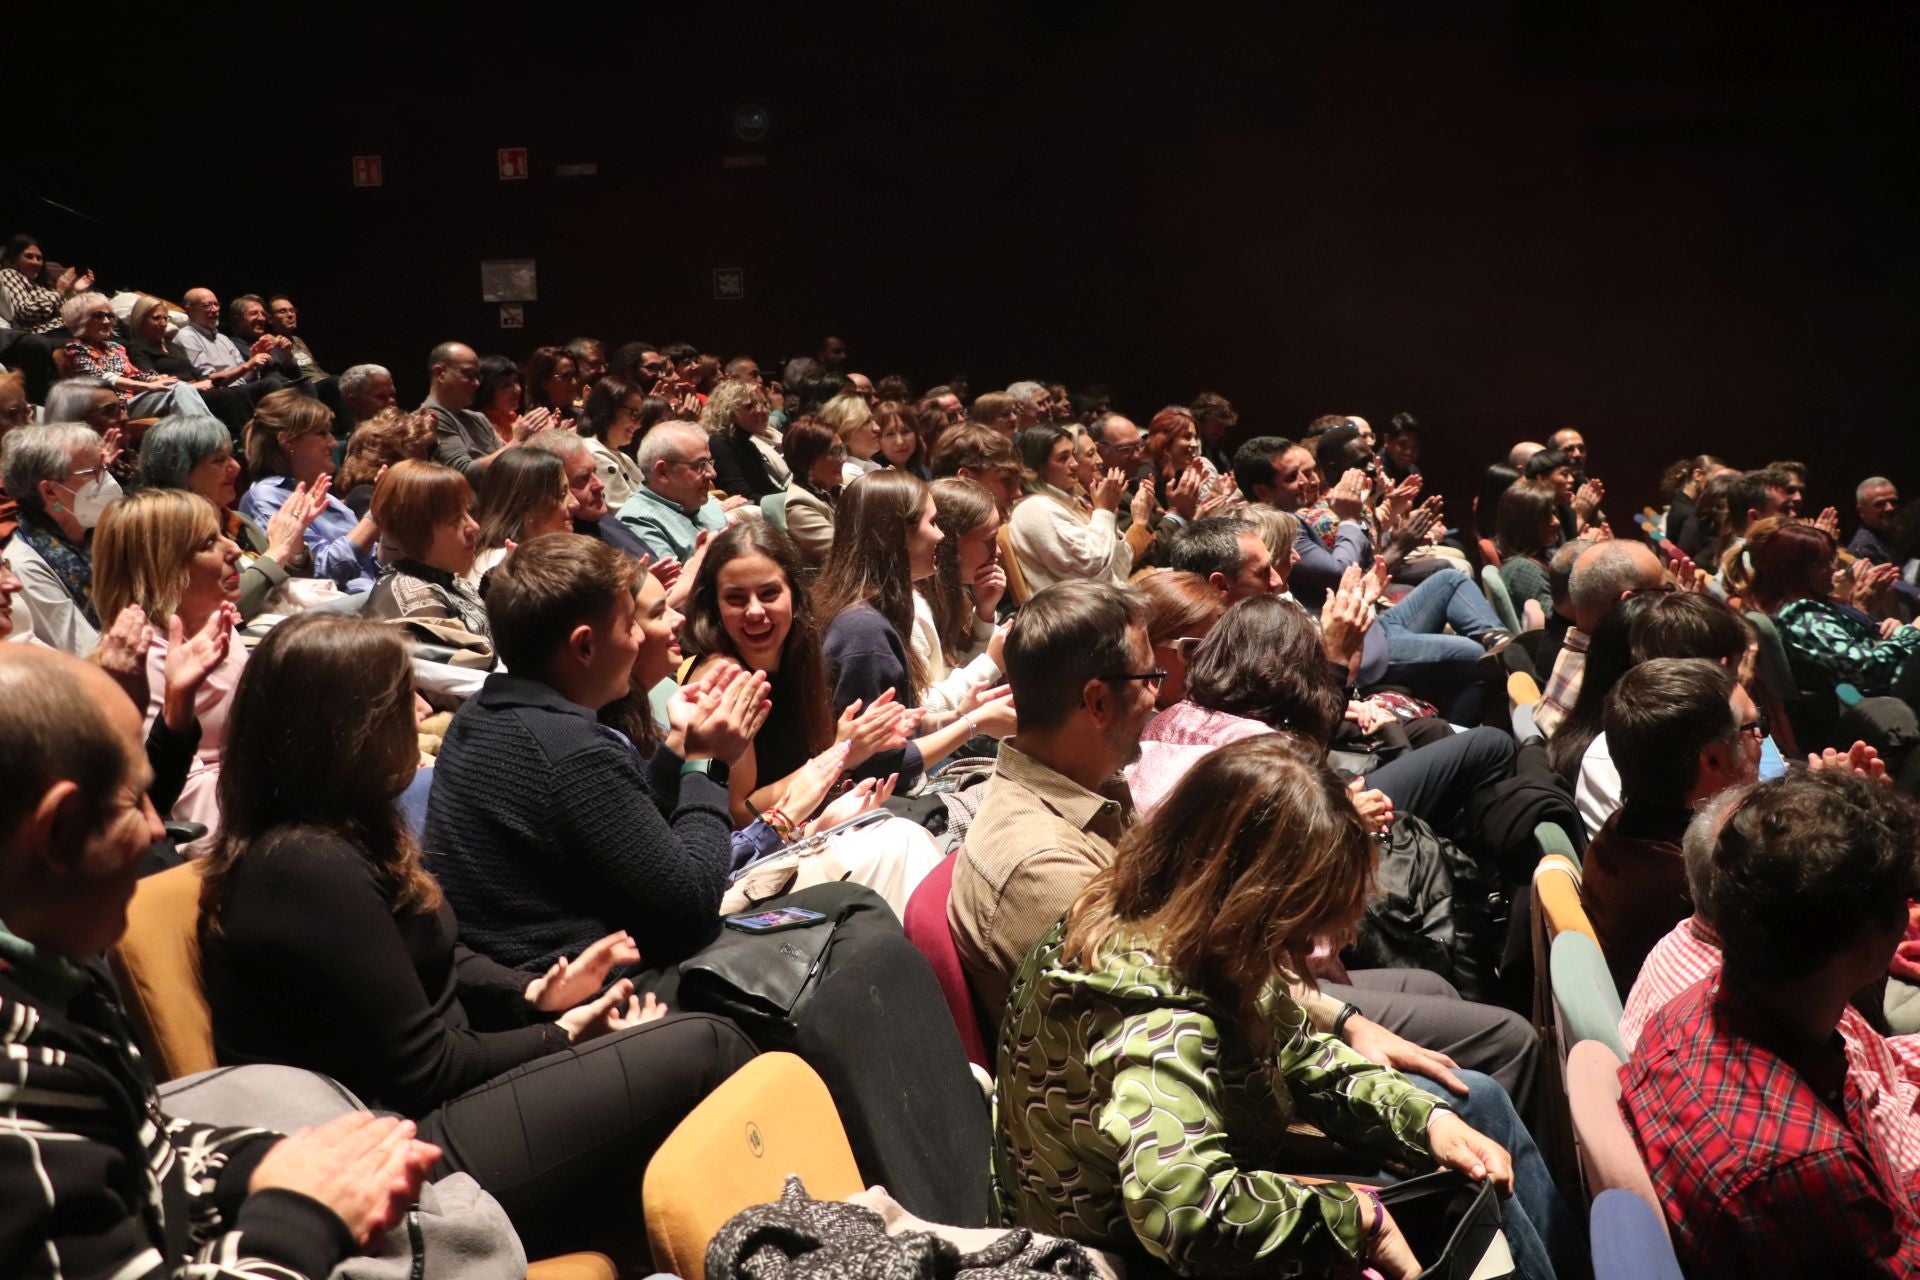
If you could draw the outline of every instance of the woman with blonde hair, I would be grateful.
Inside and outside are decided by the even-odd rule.
[[[1318,1275],[1369,1265],[1392,1280],[1417,1276],[1422,1266],[1377,1192],[1363,1182],[1301,1180],[1258,1163],[1298,1117],[1362,1156],[1421,1169],[1450,1168],[1518,1195],[1503,1208],[1503,1228],[1522,1276],[1554,1276],[1549,1254],[1578,1266],[1579,1236],[1504,1092],[1492,1078],[1468,1072],[1467,1097],[1375,1064],[1311,1023],[1291,991],[1310,979],[1306,960],[1318,940],[1350,937],[1371,893],[1377,850],[1345,787],[1310,746],[1270,733],[1204,755],[1156,813],[1124,835],[1113,857],[1027,957],[1014,981],[1000,1032],[996,1179],[1016,1222],[1195,1276],[1297,1270]]]
[[[435,427],[431,415],[423,411],[410,413],[389,406],[355,427],[334,482],[346,506],[358,516],[364,516],[370,506],[374,485],[382,469],[404,460],[431,460],[435,442]]]
[[[376,520],[357,516],[331,493],[334,445],[334,413],[318,401],[290,388],[271,393],[261,400],[244,433],[245,452],[254,481],[238,502],[239,512],[265,528],[279,509],[298,493],[321,496],[321,509],[305,529],[304,539],[313,556],[315,575],[330,579],[349,592],[369,590],[380,571],[373,550],[380,534]]]
[[[862,475],[880,468],[880,428],[866,400],[858,394],[843,393],[827,401],[817,412],[816,416],[833,429],[846,449],[847,457],[843,467],[843,482],[848,483]]]
[[[448,620],[475,636],[491,638],[485,605],[467,579],[474,565],[478,525],[469,512],[473,498],[465,475],[440,463],[405,461],[390,468],[376,487],[371,510],[382,531],[383,550],[391,562],[370,595],[366,613],[374,619]],[[558,464],[551,456],[540,452],[539,456]]]
[[[106,510],[94,538],[94,594],[103,617],[118,620],[129,607],[138,607],[153,635],[145,653],[146,684],[145,729],[162,717],[176,736],[199,724],[199,739],[185,785],[171,805],[170,818],[206,824],[210,835],[185,847],[189,854],[205,853],[220,825],[217,786],[227,742],[232,699],[246,660],[246,648],[233,634],[239,621],[240,547],[223,532],[220,515],[207,500],[184,490],[152,489],[122,499]],[[197,686],[179,679],[181,666],[204,668],[207,673]],[[169,705],[168,693],[191,687],[192,706]]]
[[[743,379],[728,379],[717,385],[700,414],[700,424],[709,432],[716,473],[715,485],[727,494],[747,497],[755,501],[786,488],[793,476],[781,450],[781,434],[771,426],[768,394],[759,384]]]
[[[157,417],[172,414],[206,414],[209,410],[192,384],[167,374],[146,374],[133,363],[125,346],[115,337],[115,317],[107,296],[89,291],[65,299],[60,310],[61,320],[75,337],[65,345],[68,377],[98,377],[120,397],[129,418]]]

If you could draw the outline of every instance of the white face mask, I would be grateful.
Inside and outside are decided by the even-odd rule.
[[[90,530],[96,528],[105,509],[123,496],[123,491],[115,478],[103,469],[96,477],[77,490],[68,490],[74,495],[70,510],[83,529]]]

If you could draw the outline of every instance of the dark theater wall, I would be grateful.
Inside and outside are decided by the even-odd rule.
[[[1432,471],[1462,516],[1473,473],[1517,439],[1580,425],[1622,512],[1649,500],[1659,463],[1705,448],[1745,464],[1796,455],[1816,464],[1816,499],[1841,502],[1868,467],[1912,468],[1916,376],[1915,10],[1910,6],[1559,4],[1235,9],[1052,4],[847,17],[817,5],[768,19],[623,13],[598,32],[559,12],[515,25],[472,19],[255,15],[243,31],[88,31],[96,65],[127,66],[92,99],[48,74],[44,132],[11,126],[0,211],[109,283],[169,291],[288,289],[302,305],[304,333],[331,367],[367,358],[393,366],[408,397],[423,390],[426,348],[449,335],[513,355],[582,331],[782,359],[829,330],[848,338],[857,368],[927,382],[964,369],[978,390],[1035,375],[1109,384],[1136,415],[1208,386],[1236,400],[1246,429],[1293,434],[1315,413],[1414,411],[1427,426]],[[479,261],[532,256],[541,282],[524,330],[504,331],[479,294]],[[732,112],[752,100],[770,114],[764,143],[734,138]],[[498,181],[495,147],[528,146],[532,179]],[[382,154],[386,186],[353,190],[350,156]],[[173,90],[143,107],[130,72],[146,58]],[[714,301],[713,268],[744,269],[746,298]],[[26,47],[61,48],[56,16],[42,14]],[[597,176],[556,178],[555,164],[585,162]]]

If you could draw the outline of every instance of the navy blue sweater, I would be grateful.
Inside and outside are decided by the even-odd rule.
[[[909,707],[917,706],[905,643],[894,627],[872,605],[864,603],[842,610],[829,624],[821,646],[830,677],[832,710],[836,718],[857,698],[867,707],[890,688],[895,691],[895,701]],[[878,753],[850,772],[854,778],[883,777],[898,772],[900,790],[903,795],[924,773],[924,764],[917,744],[910,741],[901,749]]]
[[[513,968],[541,972],[562,954],[574,957],[600,937],[623,928],[633,934],[649,970],[677,963],[713,939],[731,862],[731,826],[726,788],[697,773],[682,777],[670,819],[656,802],[645,761],[626,738],[598,723],[591,712],[536,681],[499,672],[455,714],[435,767],[422,845],[459,922],[461,940],[477,951]]]

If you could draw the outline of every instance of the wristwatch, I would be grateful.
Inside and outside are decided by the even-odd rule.
[[[726,762],[708,758],[701,759],[683,761],[680,770],[681,777],[690,774],[703,775],[724,788],[730,783],[730,767]]]
[[[1350,1003],[1345,1003],[1333,1022],[1332,1032],[1333,1038],[1345,1041],[1344,1032],[1347,1024],[1351,1018],[1360,1014],[1360,1010]]]

